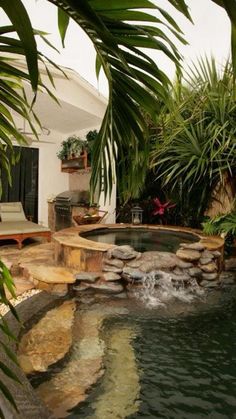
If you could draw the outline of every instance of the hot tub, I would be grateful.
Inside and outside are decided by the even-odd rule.
[[[106,228],[102,227],[102,228],[90,231],[80,233],[80,236],[86,239],[99,243],[105,243],[118,246],[123,245],[130,245],[137,251],[141,252],[150,251],[161,251],[176,252],[179,247],[180,243],[191,243],[199,241],[199,237],[195,234],[182,231],[176,231],[159,228],[159,229],[148,227],[134,228],[136,227],[116,228]]]
[[[85,271],[100,271],[102,268],[102,262],[104,254],[110,249],[122,244],[130,245],[137,250],[142,252],[148,250],[166,251],[175,253],[181,243],[188,243],[200,241],[204,246],[210,250],[222,250],[225,241],[219,237],[213,236],[207,237],[202,234],[201,231],[185,228],[173,226],[143,225],[138,227],[126,224],[100,225],[96,224],[94,225],[86,225],[74,227],[59,231],[54,234],[55,248],[55,261],[68,267],[74,268]]]

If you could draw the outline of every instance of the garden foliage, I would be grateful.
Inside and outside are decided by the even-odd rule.
[[[113,186],[115,168],[113,164],[113,156],[119,155],[121,181],[126,188],[131,184],[129,178],[134,181],[144,180],[146,168],[149,162],[149,148],[147,124],[141,109],[143,109],[155,122],[159,113],[158,101],[166,102],[170,82],[165,74],[151,58],[143,51],[147,48],[156,49],[163,53],[179,67],[180,57],[175,43],[166,33],[172,32],[175,38],[183,42],[182,32],[171,15],[157,5],[148,0],[79,0],[48,0],[59,8],[58,19],[60,32],[63,44],[70,18],[76,21],[92,41],[97,53],[97,75],[101,67],[107,78],[109,86],[109,97],[108,104],[101,128],[93,148],[92,175],[91,185],[93,192],[96,186],[101,187],[102,170],[104,173],[103,182],[106,196],[110,194]],[[0,7],[9,17],[9,25],[0,27],[0,180],[2,170],[6,170],[10,181],[10,167],[15,158],[12,147],[12,139],[25,144],[25,138],[16,128],[11,111],[15,112],[26,120],[31,127],[33,133],[37,135],[32,120],[37,120],[33,112],[32,103],[28,103],[24,89],[24,83],[30,83],[35,94],[34,100],[41,84],[38,67],[38,61],[44,58],[37,51],[35,36],[28,14],[21,0],[0,0]],[[232,53],[234,74],[236,74],[236,28],[235,0],[212,0],[225,9],[232,21]],[[10,306],[12,312],[16,315],[15,311],[7,300],[3,286],[5,282],[12,292],[12,284],[5,267],[1,264],[1,282],[0,295],[2,302]],[[191,20],[188,9],[184,0],[167,0],[173,7]],[[15,53],[26,58],[28,70],[24,71],[18,68]],[[2,382],[0,389],[11,403],[15,402]],[[160,18],[154,17],[152,13],[145,12],[141,9],[158,10]],[[1,318],[1,328],[4,333],[10,333],[5,322]],[[5,152],[7,148],[12,150],[10,160]],[[2,366],[5,375],[12,373]],[[52,83],[52,78],[46,65],[46,70]],[[7,347],[2,346],[3,350],[10,351]],[[49,94],[52,93],[44,86]],[[8,352],[9,356],[14,355]]]
[[[205,212],[210,204],[212,193],[218,184],[231,183],[234,188],[234,179],[236,171],[236,149],[235,145],[236,131],[236,89],[232,66],[228,61],[222,70],[217,70],[215,60],[204,58],[190,68],[185,79],[178,79],[174,87],[170,92],[169,101],[160,114],[158,126],[158,133],[152,141],[153,146],[151,158],[151,164],[156,176],[160,180],[162,188],[169,193],[174,202],[178,202],[178,209],[182,216],[182,224],[186,224],[199,227]]]

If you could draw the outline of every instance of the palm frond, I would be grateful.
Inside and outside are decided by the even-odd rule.
[[[109,86],[109,102],[106,114],[94,148],[92,167],[91,187],[93,192],[102,175],[105,171],[104,185],[106,197],[111,193],[112,182],[109,178],[113,164],[113,155],[107,151],[116,147],[117,156],[126,155],[126,161],[122,166],[123,185],[127,180],[133,156],[138,154],[138,150],[142,150],[147,138],[147,129],[146,120],[140,114],[141,108],[155,119],[159,110],[159,102],[167,100],[170,82],[164,73],[144,51],[143,48],[156,49],[163,53],[179,67],[181,58],[173,41],[161,28],[166,27],[170,30],[183,42],[182,32],[172,17],[166,11],[147,0],[114,0],[110,2],[102,0],[83,0],[78,3],[71,0],[48,0],[59,7],[59,26],[63,43],[68,25],[68,16],[75,20],[91,39],[97,52],[97,71],[102,67],[108,80]],[[188,10],[185,1],[170,1],[174,7],[189,18]],[[159,12],[159,17],[154,17],[151,13],[143,12],[142,9],[147,9]],[[148,159],[143,158],[143,170],[147,165]],[[140,185],[143,179],[140,175]],[[115,170],[119,170],[117,165]]]
[[[223,185],[226,171],[232,177],[236,170],[236,159],[235,146],[236,130],[235,117],[236,113],[235,88],[232,68],[228,61],[221,71],[217,70],[214,59],[209,60],[205,58],[200,60],[189,69],[187,78],[179,80],[174,87],[178,93],[173,92],[169,99],[169,112],[164,108],[161,117],[161,129],[151,152],[151,165],[155,170],[158,178],[162,180],[164,186],[169,185],[173,191],[180,182],[186,194],[192,195],[197,189],[199,197],[199,207],[201,202],[206,206],[206,190],[209,192],[208,202],[210,198],[210,192],[219,181]]]
[[[9,291],[11,296],[15,298],[15,288],[13,280],[7,268],[4,263],[0,260],[0,303],[5,305],[9,307],[12,313],[17,320],[20,321],[15,309],[6,296],[5,287]],[[0,313],[0,328],[1,334],[0,345],[1,349],[3,349],[9,360],[15,364],[17,364],[17,359],[15,355],[9,347],[4,343],[2,338],[4,336],[11,340],[16,341],[16,338],[9,328],[9,327],[3,316]],[[18,411],[17,406],[11,392],[0,378],[0,391],[13,407]],[[4,363],[0,361],[0,371],[6,376],[15,382],[20,383],[18,378],[11,368]],[[3,411],[1,413],[3,419],[4,419]]]
[[[236,0],[212,0],[213,2],[222,7],[225,9],[230,19],[231,23],[231,46],[232,62],[234,73],[234,78],[236,75]]]

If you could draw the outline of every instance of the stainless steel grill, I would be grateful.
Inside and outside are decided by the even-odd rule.
[[[73,226],[72,225],[72,206],[79,206],[83,207],[85,206],[89,206],[89,191],[73,190],[75,191],[67,191],[63,192],[56,196],[55,204],[56,224],[56,231]]]

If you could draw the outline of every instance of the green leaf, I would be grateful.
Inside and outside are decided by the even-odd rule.
[[[17,340],[17,339],[14,335],[9,328],[7,322],[3,319],[5,318],[1,318],[0,327],[0,328],[3,332],[5,334],[12,340],[16,342]],[[7,303],[6,305],[8,305]]]
[[[236,0],[211,0],[215,3],[225,9],[231,21],[231,50],[233,67],[235,78],[236,76]]]
[[[143,108],[151,117],[156,118],[160,103],[168,97],[168,91],[170,83],[167,76],[159,69],[157,65],[141,48],[147,48],[158,49],[173,61],[179,68],[180,58],[174,42],[156,25],[164,25],[179,39],[184,42],[183,38],[178,34],[182,33],[177,23],[168,13],[161,9],[152,2],[147,0],[114,0],[110,3],[106,0],[82,0],[78,2],[71,0],[60,0],[58,4],[60,9],[81,26],[94,44],[97,53],[96,72],[98,77],[101,66],[107,78],[110,91],[108,108],[94,149],[95,156],[92,166],[91,189],[95,190],[95,183],[101,184],[100,178],[102,170],[100,165],[104,165],[108,172],[105,178],[105,192],[111,193],[112,180],[108,176],[113,176],[110,149],[116,149],[117,144],[121,154],[131,156],[133,152],[137,158],[143,153],[142,145],[146,143],[147,123],[142,121],[140,126],[137,121],[141,121],[139,110]],[[178,0],[174,7],[188,17],[188,10],[184,0]],[[142,9],[152,9],[160,12],[161,19],[148,13]],[[123,172],[124,179],[128,174],[131,159]],[[129,111],[130,118],[124,118],[124,108]],[[122,94],[124,105],[122,108],[119,98]],[[133,144],[132,152],[128,144],[131,140]],[[106,153],[109,158],[108,162],[104,161]],[[140,158],[147,165],[147,159]],[[121,140],[120,130],[123,134]],[[122,117],[125,122],[122,125]],[[148,23],[148,25],[138,23]],[[54,0],[50,0],[54,4]]]
[[[58,26],[62,42],[63,47],[65,47],[65,45],[64,43],[67,30],[69,23],[70,18],[62,9],[58,8]]]
[[[1,369],[3,373],[10,378],[15,381],[19,383],[20,383],[20,381],[14,372],[3,363],[0,360],[0,371]]]
[[[232,24],[231,31],[231,43],[232,59],[232,63],[235,77],[236,79],[236,24]]]
[[[25,8],[20,0],[10,0],[12,1],[4,0],[0,0],[0,5],[3,9],[12,23],[22,43],[24,49],[30,77],[32,87],[35,92],[38,84],[38,73],[37,52],[37,48],[31,23]]]
[[[18,362],[18,360],[16,354],[6,345],[2,342],[0,340],[0,344],[3,348],[5,352],[8,357],[12,361],[17,365],[19,365]]]
[[[9,271],[3,262],[0,259],[0,274],[4,281],[4,283],[9,291],[11,293],[12,297],[16,298],[15,289],[14,283]]]
[[[168,0],[176,9],[182,13],[192,22],[192,20],[188,10],[188,6],[186,4],[184,0]]]
[[[11,393],[3,382],[0,379],[0,390],[3,394],[5,397],[15,409],[18,413],[18,409],[14,399]]]
[[[50,35],[47,33],[39,30],[35,30],[34,28],[34,34],[39,36],[45,43],[47,45],[51,48],[58,53],[59,53],[59,51],[48,39],[45,35]],[[39,55],[41,55],[40,53]]]
[[[98,80],[100,72],[102,65],[102,63],[100,58],[97,54],[96,59],[96,66],[95,64],[96,70],[96,76]]]
[[[145,8],[150,8],[154,9],[156,7],[155,6],[151,1],[147,0],[112,0],[114,1],[108,3],[107,0],[91,0],[89,1],[91,5],[96,11],[115,10],[137,9],[140,8],[144,9]]]
[[[11,312],[18,322],[20,322],[20,320],[17,312],[15,308],[11,303],[12,302],[8,301],[8,305],[10,309]]]

